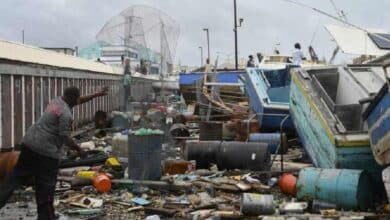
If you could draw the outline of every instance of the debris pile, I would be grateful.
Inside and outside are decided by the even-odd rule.
[[[62,160],[57,184],[55,206],[58,213],[62,216],[74,219],[160,219],[168,218],[183,219],[255,219],[260,216],[264,219],[362,219],[368,216],[377,218],[379,209],[375,209],[367,175],[364,171],[313,168],[312,164],[308,163],[304,151],[292,140],[288,140],[285,134],[275,133],[271,134],[261,133],[247,121],[233,121],[213,123],[201,123],[194,121],[186,121],[185,117],[169,114],[164,107],[155,105],[147,109],[125,113],[114,112],[109,122],[99,122],[99,128],[87,130],[77,136],[81,147],[88,151],[87,158],[78,158],[69,153]],[[234,130],[246,123],[248,130],[235,135]],[[15,201],[20,201],[20,197],[32,199],[26,191],[15,196]],[[245,136],[250,142],[238,141]],[[215,128],[219,132],[207,130]],[[1,216],[9,211],[2,211]]]

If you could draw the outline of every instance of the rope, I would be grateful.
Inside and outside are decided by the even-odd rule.
[[[369,32],[368,30],[353,24],[349,22],[335,16],[330,14],[330,13],[324,11],[310,6],[293,0],[279,0],[291,3],[305,8],[313,10],[316,12],[331,18],[335,20],[350,26],[362,31],[366,33],[370,33],[370,34],[379,38],[385,41],[390,43],[390,39],[387,39],[387,38],[377,34]]]

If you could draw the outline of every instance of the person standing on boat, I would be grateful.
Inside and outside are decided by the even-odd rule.
[[[306,59],[301,49],[301,45],[298,43],[297,43],[294,45],[295,49],[292,55],[292,58],[293,64],[297,65],[301,65],[303,60],[307,60]]]
[[[255,67],[255,63],[252,55],[249,55],[249,59],[247,63],[247,67]]]

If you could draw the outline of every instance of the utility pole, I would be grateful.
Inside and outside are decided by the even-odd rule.
[[[201,68],[203,65],[203,47],[201,46],[199,46],[200,51],[201,55]]]
[[[22,31],[22,41],[23,45],[25,40],[24,39],[24,28]]]
[[[236,0],[232,0],[234,1],[234,26],[235,42],[235,68],[237,71],[238,67],[238,49],[237,32],[237,11]]]
[[[243,18],[239,18],[239,23],[237,26],[237,7],[236,0],[234,0],[234,25],[235,41],[235,68],[237,71],[238,67],[238,36],[237,38],[238,27],[241,27],[244,20]]]
[[[202,29],[205,31],[206,31],[207,36],[207,40],[208,54],[208,62],[210,63],[211,62],[210,57],[210,49],[209,34],[209,29],[207,28]]]

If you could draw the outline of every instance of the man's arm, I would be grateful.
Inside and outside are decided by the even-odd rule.
[[[59,132],[59,136],[63,138],[64,142],[64,144],[73,150],[75,150],[79,153],[80,157],[84,157],[85,156],[85,152],[81,149],[77,143],[73,140],[71,136],[71,132],[72,116],[69,114],[63,114],[58,118],[59,122],[58,126]]]
[[[104,87],[102,90],[96,93],[84,96],[81,96],[79,99],[78,105],[79,103],[79,105],[89,101],[93,99],[94,98],[107,95],[108,93],[108,87]]]
[[[64,144],[70,148],[71,149],[77,151],[80,156],[80,157],[84,157],[85,155],[85,151],[81,149],[77,143],[69,136],[66,136],[64,139]]]

